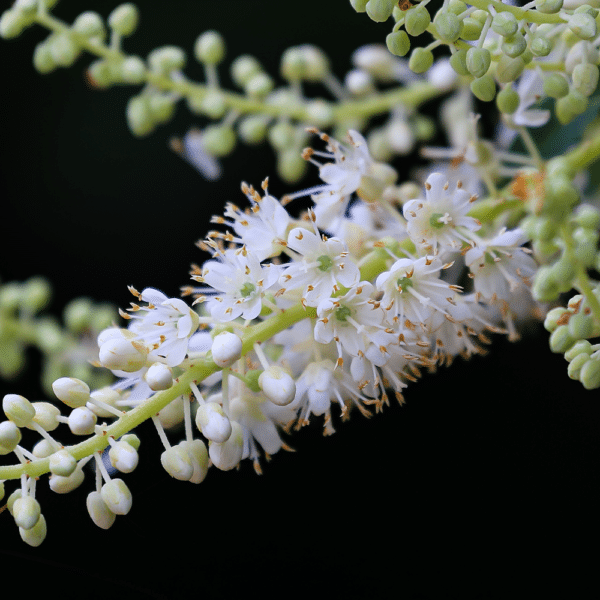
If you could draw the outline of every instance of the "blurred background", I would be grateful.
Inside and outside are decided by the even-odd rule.
[[[0,563],[3,574],[22,568],[35,576],[26,583],[29,590],[59,589],[62,597],[101,597],[182,598],[194,593],[207,598],[230,598],[241,591],[273,598],[296,592],[376,599],[394,592],[400,598],[503,598],[511,576],[521,573],[535,592],[540,581],[557,583],[563,573],[555,566],[576,555],[579,579],[592,570],[596,554],[580,551],[583,541],[596,540],[600,449],[598,395],[567,379],[565,359],[550,353],[544,329],[535,325],[517,345],[495,338],[488,355],[444,368],[407,388],[405,407],[395,404],[368,420],[356,414],[331,437],[323,437],[318,421],[286,440],[298,452],[277,454],[257,477],[249,463],[233,474],[212,471],[200,487],[171,480],[159,465],[160,447],[152,427],[141,428],[140,467],[125,479],[133,493],[133,509],[107,532],[96,528],[87,515],[84,498],[94,485],[92,473],[78,491],[57,499],[42,480],[37,488],[50,533],[36,550],[23,544],[9,514],[0,514]],[[219,182],[208,182],[168,148],[168,140],[201,123],[181,105],[174,120],[144,139],[135,139],[126,127],[125,108],[134,87],[92,90],[84,77],[91,58],[83,56],[72,68],[41,76],[32,67],[33,46],[46,37],[42,28],[33,27],[16,40],[0,42],[0,128],[1,150],[0,279],[5,282],[41,275],[53,282],[54,295],[49,311],[58,315],[67,301],[82,295],[124,307],[131,301],[126,285],[156,287],[173,297],[189,280],[189,264],[207,259],[193,243],[205,236],[211,215],[220,213],[227,200],[244,205],[240,182],[257,185],[269,175],[271,193],[278,197],[318,182],[315,171],[294,188],[277,178],[271,148],[241,146],[223,162],[224,176]],[[190,53],[197,35],[208,28],[223,32],[229,46],[221,81],[232,89],[226,66],[241,53],[255,53],[269,73],[278,77],[279,56],[289,46],[311,42],[326,50],[340,78],[350,67],[350,54],[362,43],[383,42],[390,28],[355,13],[345,0],[172,0],[165,2],[142,1],[139,31],[123,43],[127,51],[143,56],[161,44],[177,44]],[[95,10],[106,17],[117,4],[115,0],[62,0],[53,13],[70,22],[83,10]],[[30,369],[15,382],[0,382],[0,391],[41,399],[32,352]],[[202,67],[190,59],[186,74],[201,81]],[[419,160],[414,156],[396,165],[402,171]],[[424,110],[436,115],[435,103]]]

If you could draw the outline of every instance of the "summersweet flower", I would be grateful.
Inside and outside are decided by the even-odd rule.
[[[324,238],[316,233],[303,228],[295,228],[288,235],[287,247],[299,255],[297,259],[285,265],[279,283],[287,290],[302,288],[303,304],[315,307],[323,300],[330,297],[332,293],[340,289],[339,285],[346,287],[352,287],[359,279],[359,270],[350,257],[346,244],[337,238]]]

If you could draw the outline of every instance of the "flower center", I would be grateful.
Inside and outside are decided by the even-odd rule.
[[[445,216],[441,213],[433,213],[430,218],[429,223],[433,228],[440,229],[444,227],[445,224],[441,219]]]
[[[316,262],[320,263],[319,264],[318,269],[324,272],[325,272],[331,269],[333,265],[333,261],[330,257],[326,255],[321,255],[323,256],[318,257]]]
[[[351,316],[351,311],[348,307],[344,306],[341,306],[335,310],[335,316],[337,320],[337,321],[344,322],[348,319],[347,318]]]
[[[249,282],[245,282],[247,283],[244,283],[240,290],[240,294],[244,297],[248,297],[249,296],[256,290],[256,286]]]
[[[400,291],[404,291],[403,290],[413,286],[414,284],[411,278],[407,277],[403,277],[403,278],[397,280],[397,285]]]

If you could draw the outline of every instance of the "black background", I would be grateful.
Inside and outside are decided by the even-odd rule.
[[[38,494],[50,529],[46,541],[36,550],[23,544],[9,514],[0,514],[0,573],[5,586],[11,573],[24,573],[29,592],[56,591],[64,598],[79,597],[229,598],[238,593],[277,598],[302,593],[351,598],[476,598],[539,597],[541,586],[564,584],[573,589],[596,569],[600,413],[597,391],[587,392],[567,377],[564,358],[551,354],[540,326],[516,345],[496,338],[488,356],[457,363],[408,387],[405,407],[394,405],[368,421],[357,414],[332,437],[322,437],[318,421],[288,440],[297,453],[280,452],[257,477],[248,463],[234,473],[212,472],[200,487],[171,480],[159,465],[160,448],[151,427],[143,427],[140,467],[125,479],[133,492],[134,508],[107,532],[95,528],[85,511],[85,497],[93,486],[93,475],[71,496],[57,498],[41,480]],[[51,311],[57,312],[71,298],[82,295],[124,306],[130,301],[126,285],[158,287],[171,296],[188,281],[188,264],[206,259],[194,245],[207,231],[209,217],[229,201],[243,203],[240,181],[256,184],[271,175],[271,192],[278,197],[294,189],[276,179],[271,149],[241,147],[224,162],[224,179],[208,184],[166,147],[170,135],[182,135],[195,120],[183,107],[173,121],[145,139],[135,139],[128,133],[123,112],[132,89],[90,90],[83,77],[90,57],[81,58],[74,67],[41,77],[30,64],[33,47],[45,34],[35,27],[16,40],[1,41],[0,118],[1,153],[0,276],[5,281],[41,274],[52,280],[55,290]],[[141,26],[124,48],[141,56],[160,44],[178,44],[190,52],[196,35],[210,27],[222,31],[229,43],[228,62],[243,51],[255,54],[274,75],[284,48],[309,41],[327,49],[339,76],[349,68],[349,55],[359,44],[383,40],[389,29],[353,12],[345,0],[175,0],[141,2]],[[54,13],[69,21],[85,8],[107,15],[117,2],[63,0]],[[16,383],[0,383],[1,392],[37,394],[33,369]],[[201,68],[190,60],[189,76],[200,80]],[[314,172],[301,185],[317,182]]]

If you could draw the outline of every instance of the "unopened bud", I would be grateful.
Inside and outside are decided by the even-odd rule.
[[[79,407],[72,410],[68,418],[68,425],[72,433],[76,435],[89,435],[93,433],[97,420],[96,415],[86,407]]]
[[[0,455],[4,455],[8,454],[14,450],[21,440],[22,435],[17,425],[12,421],[4,421],[0,423]]]
[[[197,60],[202,63],[215,65],[221,62],[225,56],[225,42],[222,35],[215,31],[211,30],[203,33],[197,38],[194,47],[194,54]]]
[[[101,496],[109,509],[109,510],[118,515],[124,515],[128,513],[132,505],[132,494],[123,480],[117,478],[111,480],[103,485],[101,489]]]
[[[56,397],[71,408],[75,408],[83,406],[87,403],[90,398],[90,390],[88,385],[84,382],[78,379],[67,377],[63,377],[53,382],[52,387]]]
[[[16,523],[19,527],[25,530],[31,529],[39,520],[41,513],[41,509],[38,501],[31,496],[27,495],[27,496],[17,498],[13,504],[12,513]]]
[[[173,374],[171,368],[164,364],[157,362],[152,364],[149,368],[144,377],[150,388],[154,391],[159,391],[169,389],[173,384]]]
[[[14,422],[19,427],[25,427],[32,421],[35,416],[35,409],[31,403],[24,397],[16,394],[6,394],[3,399],[3,409],[8,419]]]
[[[122,36],[126,37],[132,34],[136,29],[139,19],[139,15],[137,7],[131,3],[126,3],[115,8],[110,14],[108,18],[109,27]]]
[[[296,386],[294,381],[290,375],[279,366],[271,366],[260,375],[258,382],[264,394],[270,401],[279,406],[285,406],[289,404],[294,400],[296,392]]]
[[[111,445],[109,452],[109,458],[112,466],[122,473],[130,473],[136,468],[139,458],[137,451],[128,443],[126,441],[120,440]]]
[[[44,515],[40,515],[39,519],[33,527],[29,529],[19,528],[19,532],[22,540],[29,545],[33,547],[38,547],[44,540],[47,534],[47,527]]]
[[[56,475],[67,477],[73,473],[77,466],[77,461],[66,449],[62,449],[51,455],[49,459],[49,467],[51,472]]]
[[[147,350],[142,344],[128,340],[121,336],[107,340],[99,349],[99,359],[102,365],[111,370],[118,370],[128,372],[135,372],[139,370],[146,364]]]
[[[232,430],[232,425],[220,404],[213,402],[207,402],[199,407],[196,413],[195,421],[198,428],[207,439],[219,443],[223,443],[230,437]]]
[[[213,341],[211,351],[214,362],[220,367],[226,368],[230,366],[241,357],[242,349],[242,341],[240,337],[233,333],[225,331],[216,335]]]
[[[184,447],[179,444],[167,449],[161,454],[161,464],[168,474],[178,480],[183,481],[187,481],[192,477],[194,469],[192,463],[191,457]]]
[[[94,524],[103,529],[107,530],[112,526],[116,518],[115,513],[111,511],[103,499],[101,493],[97,491],[93,491],[87,496],[86,503],[88,512]]]
[[[214,465],[221,470],[227,471],[236,467],[242,459],[243,449],[243,430],[239,423],[233,421],[231,436],[223,443],[218,443],[211,441],[209,445],[209,456]]]

